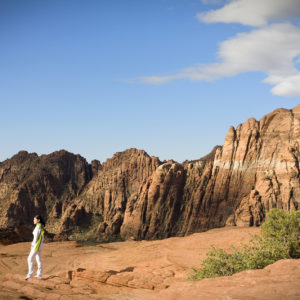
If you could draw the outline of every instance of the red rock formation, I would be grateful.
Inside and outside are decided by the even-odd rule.
[[[167,162],[158,167],[155,172],[141,187],[138,194],[134,197],[131,197],[126,210],[123,224],[121,230],[121,235],[124,239],[132,237],[136,239],[143,239],[148,238],[152,239],[168,237],[171,234],[177,235],[177,228],[173,227],[180,215],[181,201],[183,194],[183,190],[185,178],[185,172],[183,166],[177,163]]]
[[[144,238],[150,239],[175,235],[183,235],[216,227],[231,225],[245,226],[260,225],[264,219],[266,212],[275,207],[287,210],[298,208],[300,200],[299,163],[298,159],[300,155],[299,147],[300,137],[300,105],[293,110],[279,109],[257,121],[252,118],[236,128],[230,127],[223,146],[216,149],[214,160],[207,159],[191,163],[185,162],[183,166],[174,163],[172,166],[168,163],[161,165],[140,190],[140,194],[127,209],[121,230],[122,238],[132,237],[137,239]]]
[[[25,151],[21,151],[10,159],[0,163],[0,228],[16,231],[12,228],[17,225],[31,225],[34,215],[41,214],[47,221],[47,229],[51,231],[56,227],[61,215],[69,204],[72,199],[81,193],[83,189],[90,180],[92,175],[91,168],[88,164],[85,159],[78,155],[72,154],[63,150],[47,155],[38,156],[36,153],[29,154]]]
[[[97,175],[91,181],[86,187],[82,194],[75,200],[62,217],[60,231],[69,231],[78,225],[78,220],[84,216],[90,216],[87,221],[89,225],[87,229],[90,230],[90,237],[94,239],[106,240],[115,238],[119,238],[120,228],[123,223],[124,214],[127,206],[136,197],[141,185],[157,168],[161,163],[158,158],[149,156],[144,150],[129,149],[125,151],[116,153],[112,158],[107,160],[98,171]],[[86,238],[86,233],[80,228],[79,230],[81,238]]]
[[[186,237],[151,241],[127,241],[120,243],[111,243],[87,246],[74,242],[57,242],[45,244],[43,251],[43,259],[44,265],[43,280],[35,279],[23,280],[27,271],[27,266],[24,262],[30,247],[30,243],[20,243],[4,246],[0,244],[0,299],[30,299],[37,300],[44,299],[48,300],[53,299],[98,299],[105,300],[120,299],[151,300],[162,299],[166,300],[183,299],[245,299],[300,300],[300,259],[289,259],[281,260],[263,269],[245,271],[229,276],[206,279],[199,281],[187,281],[191,274],[191,266],[198,268],[212,244],[227,251],[233,246],[238,248],[242,247],[240,243],[248,244],[253,234],[259,234],[259,228],[245,228],[227,227],[194,234]]]
[[[281,208],[285,210],[298,209],[300,200],[299,164],[300,150],[300,104],[292,110],[278,109],[257,121],[252,118],[235,128],[231,127],[228,132],[223,145],[213,149],[212,153],[196,161],[186,161],[182,164],[172,161],[160,162],[158,158],[149,156],[144,150],[131,149],[118,153],[101,165],[96,160],[90,165],[81,157],[62,151],[39,157],[35,154],[23,152],[0,164],[0,227],[4,229],[10,226],[21,224],[21,220],[30,223],[33,215],[42,212],[48,219],[48,230],[65,238],[110,240],[118,238],[129,239],[154,239],[185,235],[227,225],[247,226],[260,225],[267,211],[274,207]]]

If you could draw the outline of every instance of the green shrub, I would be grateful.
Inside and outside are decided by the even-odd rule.
[[[250,241],[249,245],[243,244],[240,250],[232,246],[229,252],[212,246],[206,257],[202,262],[200,270],[194,267],[192,269],[193,273],[189,279],[192,280],[200,280],[206,278],[211,278],[221,276],[228,276],[244,270],[255,269],[260,269],[281,259],[290,258],[300,258],[300,211],[293,211],[289,213],[282,210],[272,209],[267,215],[265,223],[261,224],[261,236],[254,235]]]
[[[245,269],[244,261],[243,252],[237,250],[236,248],[232,247],[232,251],[233,252],[229,253],[222,249],[211,246],[210,250],[207,254],[207,258],[202,262],[201,266],[201,270],[197,270],[194,266],[192,269],[194,273],[190,279],[194,280],[198,280],[206,278],[211,278],[221,276],[228,276],[241,271]]]
[[[289,254],[291,258],[300,258],[300,211],[294,210],[288,213],[282,210],[276,209],[272,209],[267,215],[266,221],[261,225],[261,235],[264,240],[270,243],[277,241],[283,244],[288,250]]]

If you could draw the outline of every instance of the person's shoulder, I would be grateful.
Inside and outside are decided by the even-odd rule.
[[[35,226],[42,230],[44,229],[44,228],[43,224],[39,223]]]

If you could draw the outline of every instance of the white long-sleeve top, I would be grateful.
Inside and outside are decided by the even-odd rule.
[[[38,241],[39,237],[41,233],[41,227],[38,225],[36,225],[36,226],[32,233],[33,235],[33,240],[31,245],[31,249],[34,249],[35,248]],[[43,235],[42,239],[39,249],[40,250],[42,249],[43,245],[44,236]]]

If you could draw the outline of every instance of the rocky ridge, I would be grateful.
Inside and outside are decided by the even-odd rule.
[[[16,226],[30,226],[33,214],[40,213],[48,220],[46,229],[58,238],[109,240],[124,239],[158,239],[174,236],[184,236],[189,234],[227,225],[246,226],[259,226],[264,219],[267,212],[274,207],[286,210],[298,209],[300,202],[299,166],[300,150],[300,105],[291,110],[278,109],[258,120],[251,118],[236,128],[230,127],[223,145],[215,147],[212,153],[199,160],[180,163],[171,160],[162,162],[155,156],[150,157],[144,150],[130,149],[116,154],[101,165],[97,160],[89,164],[81,156],[62,151],[40,156],[22,151],[10,159],[0,163],[0,233],[16,231]]]

